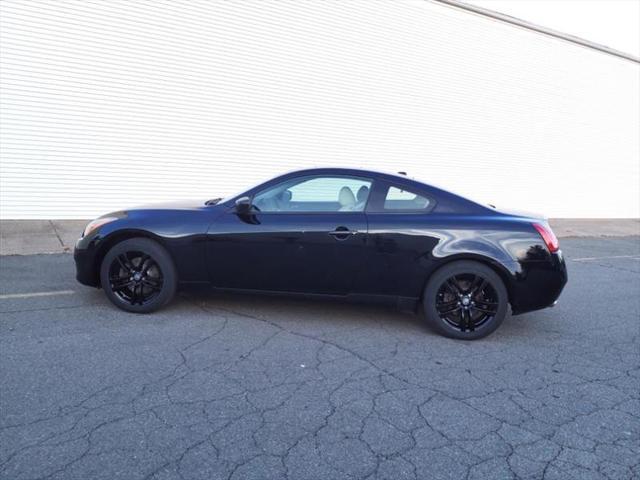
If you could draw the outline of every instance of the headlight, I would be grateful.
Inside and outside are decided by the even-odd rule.
[[[117,217],[102,217],[104,218],[99,218],[92,221],[84,228],[83,236],[87,236],[102,226],[118,219]]]

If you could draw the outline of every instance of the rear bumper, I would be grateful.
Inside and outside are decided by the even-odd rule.
[[[546,261],[536,261],[520,262],[520,270],[516,273],[510,293],[513,314],[519,314],[554,306],[558,300],[568,280],[568,274],[565,261],[561,251],[550,255],[550,259]]]

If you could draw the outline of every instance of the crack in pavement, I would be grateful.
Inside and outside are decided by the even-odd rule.
[[[149,480],[215,478],[357,479],[486,478],[580,478],[626,479],[640,476],[640,330],[637,322],[640,306],[632,301],[611,308],[608,299],[631,293],[640,274],[589,264],[580,267],[595,277],[592,284],[580,276],[569,285],[562,307],[508,320],[496,334],[481,342],[459,343],[429,333],[416,318],[376,309],[266,299],[250,300],[225,297],[201,301],[185,296],[178,304],[153,316],[128,316],[114,310],[81,305],[14,312],[15,318],[3,320],[13,335],[0,337],[0,406],[0,479],[36,479],[137,478]],[[619,291],[601,290],[602,282],[619,282],[624,275]],[[55,320],[56,332],[46,331],[48,320]],[[583,307],[585,297],[601,299]]]

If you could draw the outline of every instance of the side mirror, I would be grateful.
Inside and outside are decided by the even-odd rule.
[[[252,206],[250,197],[244,196],[237,199],[235,203],[235,209],[238,214],[248,214],[251,212]]]

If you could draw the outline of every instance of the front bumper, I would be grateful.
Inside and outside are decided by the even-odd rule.
[[[81,237],[76,243],[74,251],[74,260],[76,268],[76,278],[79,283],[89,286],[99,287],[100,283],[99,278],[99,268],[96,261],[96,255],[94,249],[83,248],[83,240]]]

